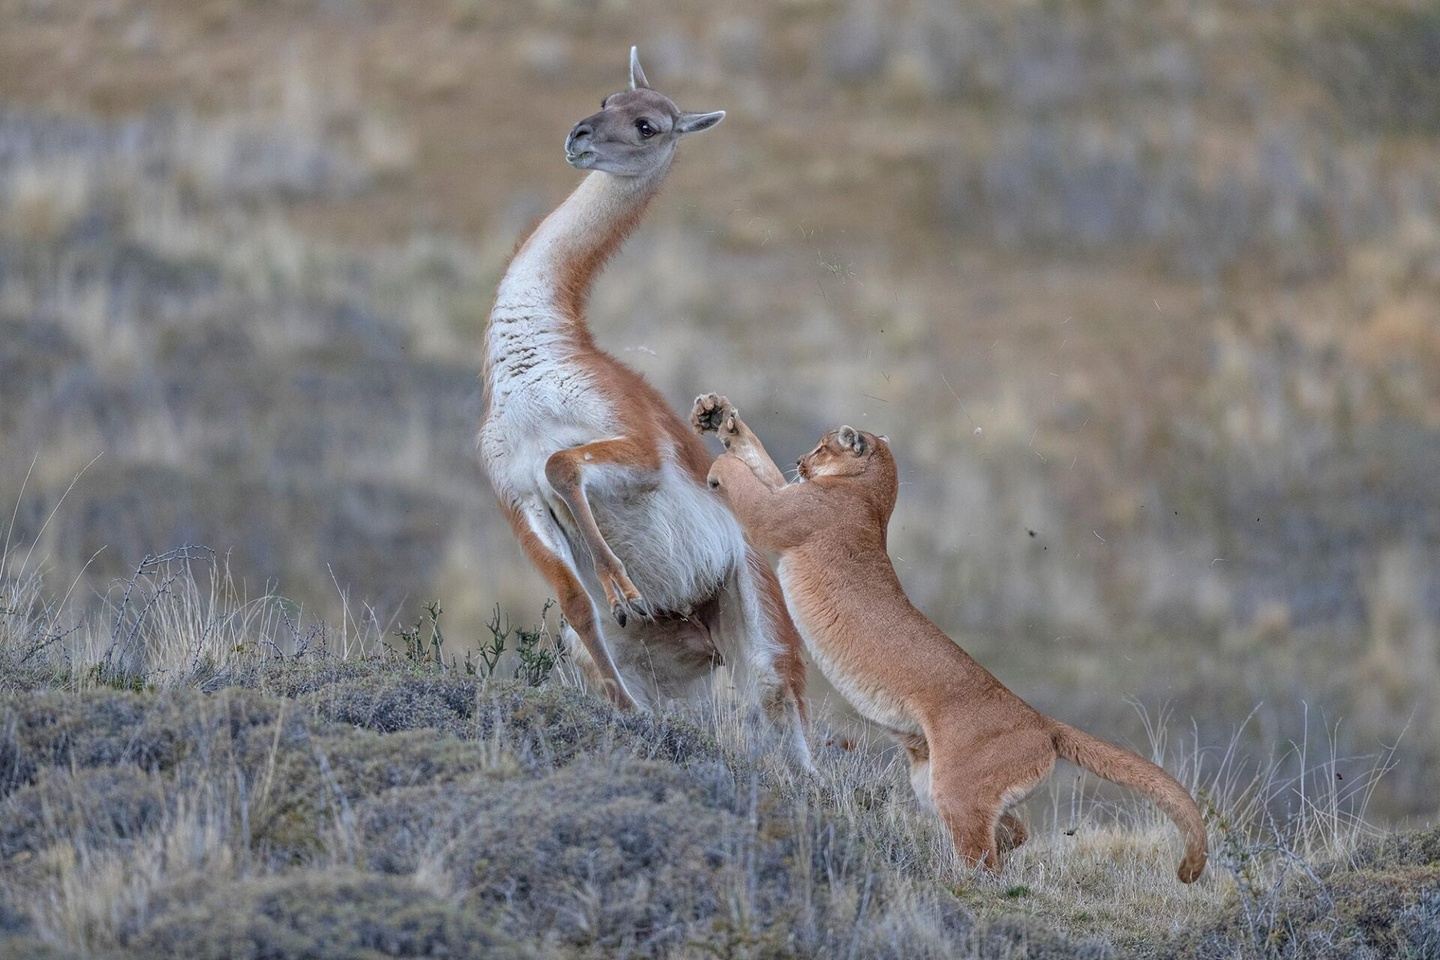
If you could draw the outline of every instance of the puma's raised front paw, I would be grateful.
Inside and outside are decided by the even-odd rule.
[[[692,426],[700,433],[715,432],[727,448],[739,429],[738,412],[726,397],[715,393],[699,395],[695,400],[691,418]]]
[[[734,414],[734,408],[725,396],[714,393],[708,393],[696,397],[692,410],[691,421],[693,427],[698,433],[717,432],[728,417]]]

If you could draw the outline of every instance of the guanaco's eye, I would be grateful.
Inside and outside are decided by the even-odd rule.
[[[644,139],[648,139],[660,131],[646,118],[641,118],[636,121],[635,126],[640,135]]]

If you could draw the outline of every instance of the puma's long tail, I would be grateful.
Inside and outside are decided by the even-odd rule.
[[[1058,755],[1111,782],[1135,789],[1151,798],[1176,825],[1185,841],[1186,853],[1178,868],[1180,882],[1191,883],[1200,876],[1207,862],[1207,836],[1200,810],[1188,792],[1180,783],[1158,766],[1131,752],[1058,721],[1052,721],[1054,744]]]

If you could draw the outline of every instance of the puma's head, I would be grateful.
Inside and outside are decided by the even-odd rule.
[[[847,426],[843,426],[824,436],[813,450],[801,457],[797,463],[799,476],[807,481],[825,478],[866,489],[869,497],[887,518],[893,508],[898,490],[898,476],[895,462],[887,438]]]

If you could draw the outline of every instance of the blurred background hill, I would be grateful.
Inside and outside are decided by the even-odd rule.
[[[477,635],[493,603],[529,617],[546,593],[512,541],[473,458],[482,331],[493,288],[515,241],[577,181],[560,148],[569,126],[624,83],[626,48],[637,42],[651,82],[689,109],[728,109],[726,124],[682,147],[667,191],[594,292],[590,319],[601,343],[649,376],[682,411],[700,390],[729,393],[782,459],[842,421],[889,434],[904,472],[891,549],[913,598],[1013,687],[1048,711],[1117,733],[1140,730],[1127,699],[1194,718],[1204,742],[1221,742],[1260,704],[1246,732],[1257,748],[1329,730],[1343,764],[1400,743],[1371,810],[1392,819],[1435,816],[1440,756],[1440,4],[1335,0],[961,3],[930,0],[363,2],[359,0],[0,0],[0,506],[15,506],[11,558],[42,557],[53,585],[96,598],[147,554],[194,541],[217,547],[257,593],[272,585],[332,621],[370,604],[384,623],[439,597],[456,636]]]

